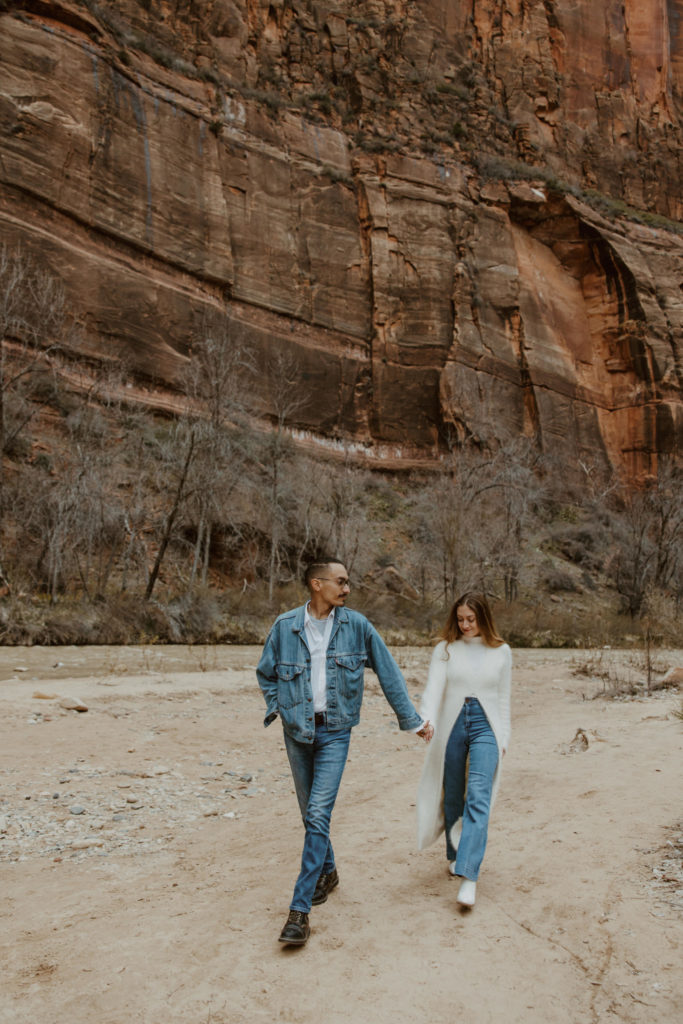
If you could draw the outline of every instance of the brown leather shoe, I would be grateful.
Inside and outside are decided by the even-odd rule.
[[[302,945],[306,943],[310,933],[310,927],[308,921],[308,914],[297,910],[290,910],[287,921],[279,937],[279,942],[295,945]]]
[[[312,900],[312,905],[319,905],[326,902],[329,894],[339,883],[339,876],[335,867],[330,873],[322,874],[318,879]]]

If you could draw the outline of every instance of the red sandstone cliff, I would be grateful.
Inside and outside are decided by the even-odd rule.
[[[343,437],[383,462],[434,456],[446,434],[489,442],[523,432],[566,460],[588,453],[637,473],[651,468],[657,453],[680,451],[682,438],[683,238],[664,218],[681,219],[681,81],[683,0],[465,2],[461,0],[272,3],[225,0],[190,2],[61,3],[36,1],[0,4],[0,220],[3,236],[39,253],[65,279],[83,353],[123,360],[162,384],[175,381],[206,311],[225,311],[260,354],[284,349],[296,354],[311,401],[297,414],[299,435],[323,445]],[[641,223],[620,216],[617,200],[641,211]]]

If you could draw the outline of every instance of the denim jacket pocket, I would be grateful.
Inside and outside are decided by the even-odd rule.
[[[291,708],[302,702],[304,698],[303,677],[304,666],[297,664],[281,664],[276,665],[276,670],[278,682],[277,693],[279,707],[284,709]]]
[[[368,656],[363,653],[339,654],[335,656],[335,660],[341,693],[348,698],[357,697],[362,691],[364,671]]]

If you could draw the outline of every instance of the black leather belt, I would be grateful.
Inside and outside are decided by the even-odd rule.
[[[316,712],[314,716],[315,724],[316,727],[322,726],[326,725],[327,717],[325,712]]]

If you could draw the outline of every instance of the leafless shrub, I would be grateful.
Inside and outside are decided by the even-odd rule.
[[[662,658],[654,659],[650,651],[616,652],[609,649],[600,649],[586,652],[572,660],[572,670],[574,674],[601,681],[602,685],[594,694],[594,698],[601,697],[613,698],[643,696],[668,688],[664,677],[670,665]],[[654,679],[656,673],[660,678]]]
[[[611,658],[603,649],[587,651],[572,660],[572,671],[574,675],[580,675],[585,677],[609,680],[613,674],[613,666],[611,662]]]
[[[86,617],[82,604],[71,608],[62,608],[46,616],[41,634],[36,638],[36,642],[46,645],[86,645],[97,641],[99,637],[96,618],[92,613]]]
[[[44,609],[26,600],[11,595],[0,607],[0,644],[8,646],[17,645],[31,645],[38,642],[44,627]]]
[[[589,571],[600,571],[604,562],[607,543],[608,530],[604,525],[593,522],[586,522],[579,524],[556,524],[550,529],[549,539],[553,549],[574,564]]]
[[[12,250],[4,243],[0,248],[0,545],[2,544],[7,504],[5,492],[4,454],[25,457],[29,452],[21,446],[21,436],[40,404],[47,400],[41,397],[36,376],[38,370],[42,370],[43,388],[50,369],[50,356],[58,346],[64,323],[64,292],[61,283],[45,269],[38,266],[19,250]],[[0,567],[5,563],[6,553],[0,547]],[[0,568],[0,576],[4,579],[4,571]]]
[[[633,616],[639,615],[643,608],[648,590],[652,588],[669,593],[678,603],[683,595],[683,469],[675,463],[661,460],[657,477],[640,490],[622,487],[618,495],[618,503],[613,513],[614,543],[612,556],[608,566],[610,575],[627,611]]]
[[[224,615],[214,595],[207,591],[193,591],[168,604],[166,611],[168,624],[168,637],[173,642],[186,642],[191,643],[213,641],[219,640],[223,629]]]
[[[126,592],[110,596],[104,605],[98,607],[99,621],[98,644],[144,643],[154,643],[168,639],[167,619],[164,609],[153,601],[141,603],[139,594]]]
[[[540,580],[544,588],[550,593],[565,592],[575,592],[581,590],[580,586],[577,582],[567,571],[555,567],[551,567],[542,572]]]
[[[595,696],[633,695],[638,692],[638,688],[633,679],[624,677],[624,669],[620,667],[611,650],[607,649],[600,649],[586,652],[572,660],[572,674],[602,681],[602,688]]]
[[[421,562],[421,589],[425,594],[438,586],[443,604],[451,603],[462,590],[474,587],[492,594],[501,592],[507,604],[516,600],[523,585],[528,564],[525,551],[536,526],[538,504],[542,497],[542,483],[538,474],[538,452],[525,440],[520,438],[490,453],[471,446],[453,449],[446,471],[419,491],[413,501],[410,533]]]

